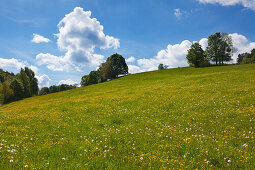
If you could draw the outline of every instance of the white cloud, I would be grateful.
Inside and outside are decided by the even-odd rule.
[[[226,6],[241,5],[245,7],[248,8],[255,10],[255,1],[253,0],[197,0],[201,3],[206,3],[215,4],[217,3],[223,6]]]
[[[63,84],[74,85],[74,84],[78,84],[78,83],[70,79],[66,79],[68,80],[63,80],[59,81],[58,85],[59,83],[59,85]]]
[[[38,68],[36,66],[30,65],[26,62],[21,61],[14,58],[8,59],[0,58],[0,68],[7,71],[16,73],[20,72],[20,69],[25,67],[29,67],[31,69],[35,72],[35,75],[38,71]]]
[[[135,65],[128,65],[128,67],[129,71],[128,69],[129,73],[133,74],[141,72],[143,72],[143,70],[139,69],[141,68]]]
[[[126,60],[127,63],[132,63],[136,60],[135,57],[132,56],[127,59]]]
[[[95,48],[103,49],[112,48],[116,49],[120,47],[119,39],[113,37],[108,35],[105,35],[103,31],[103,27],[100,23],[96,18],[91,18],[91,11],[84,11],[81,7],[76,7],[73,11],[65,16],[58,24],[59,32],[56,36],[57,36],[57,44],[59,49],[65,52],[65,56],[55,56],[51,54],[38,54],[36,58],[37,58],[39,63],[47,65],[47,68],[54,71],[64,71],[68,70],[67,67],[71,68],[76,67],[76,71],[79,67],[88,66],[97,66],[103,62],[105,56],[98,54],[94,53]]]
[[[183,14],[181,10],[179,9],[174,9],[174,14],[179,20],[181,18]]]
[[[206,51],[206,47],[208,46],[208,39],[206,38],[202,38],[199,42],[199,43],[204,51],[205,49]]]
[[[236,51],[233,55],[233,60],[235,63],[238,56],[238,54],[247,52],[251,52],[251,50],[255,48],[255,42],[251,42],[244,36],[237,33],[230,34],[231,38],[232,36],[233,45],[236,49]]]
[[[49,87],[50,85],[50,80],[51,80],[48,75],[44,74],[40,76],[35,76],[38,80],[38,84],[39,88],[45,87]]]
[[[166,65],[170,68],[179,67],[188,66],[186,59],[187,50],[189,49],[192,44],[190,41],[186,40],[185,40],[179,44],[171,45],[169,44],[166,49],[159,51],[156,56],[150,59],[139,59],[138,62],[138,67],[139,65],[142,70],[150,71],[155,70],[159,67],[157,66],[162,63],[162,64]]]
[[[32,38],[31,42],[36,43],[46,43],[50,42],[50,39],[44,37],[38,34],[35,34],[34,32],[33,36],[33,40]]]

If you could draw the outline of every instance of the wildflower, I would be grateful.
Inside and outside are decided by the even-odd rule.
[[[28,165],[23,166],[26,168],[28,168]]]
[[[10,161],[11,162],[13,162],[12,158]]]
[[[143,157],[140,157],[140,160],[143,160]]]
[[[65,160],[65,158],[62,158],[62,160]]]
[[[248,145],[246,143],[241,146],[245,147],[248,147]]]

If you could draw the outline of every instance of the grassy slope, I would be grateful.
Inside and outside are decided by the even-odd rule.
[[[254,135],[255,121],[255,65],[248,65],[202,68],[181,68],[130,75],[113,81],[91,86],[48,95],[30,98],[0,107],[0,168],[23,168],[27,165],[30,168],[122,168],[128,169],[141,167],[146,168],[152,167],[157,169],[166,167],[177,168],[206,168],[210,167],[217,168],[254,168],[255,148]]]

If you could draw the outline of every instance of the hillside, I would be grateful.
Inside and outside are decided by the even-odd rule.
[[[255,118],[255,64],[230,66],[202,68],[178,68],[130,75],[108,82],[47,95],[29,98],[0,107],[0,169],[21,168],[53,169],[60,168],[104,168],[111,169],[122,168],[127,169],[148,168],[188,168],[192,169],[199,168],[210,168],[253,169],[255,165],[255,142],[254,138]]]

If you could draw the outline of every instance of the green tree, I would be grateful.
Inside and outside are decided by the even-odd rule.
[[[159,70],[163,70],[168,68],[168,66],[163,64],[159,64],[158,69]]]
[[[98,71],[91,71],[89,75],[86,75],[82,77],[81,85],[84,86],[86,86],[99,83],[100,79],[100,72]]]
[[[14,96],[15,100],[19,100],[24,98],[24,87],[22,83],[19,79],[15,78],[11,83],[10,86],[14,93]]]
[[[18,73],[18,78],[20,79],[24,87],[24,95],[25,99],[26,97],[30,97],[32,96],[31,93],[31,89],[30,80],[26,73],[23,71],[21,71],[19,75]]]
[[[198,67],[203,66],[204,63],[208,63],[208,61],[206,57],[205,53],[200,44],[196,42],[197,43],[192,44],[189,50],[188,49],[188,53],[186,57],[188,62],[190,66],[193,66]]]
[[[38,87],[38,81],[36,77],[35,79],[35,75],[34,73],[30,68],[26,67],[25,67],[25,69],[21,69],[21,73],[23,71],[26,73],[30,80],[31,94],[32,96],[37,95],[38,95],[39,88]]]
[[[243,60],[247,54],[248,53],[241,53],[243,54],[239,54],[237,60],[237,64],[241,64]]]
[[[13,90],[10,88],[9,84],[6,83],[8,82],[4,82],[3,84],[2,82],[2,91],[4,98],[3,104],[4,102],[4,104],[14,101],[15,99]]]
[[[0,73],[0,83],[3,83],[5,80],[4,75],[1,71]]]
[[[42,90],[39,91],[39,95],[45,95],[50,93],[50,91],[48,87],[44,87],[40,89]]]
[[[128,74],[128,67],[124,58],[120,55],[116,53],[116,54],[111,55],[111,56],[106,60],[110,62],[110,74],[108,78],[113,79],[118,77],[118,75],[123,74]]]
[[[50,93],[51,93],[59,92],[59,86],[53,85],[54,86],[50,86],[49,89]]]
[[[219,62],[220,65],[223,65],[225,61],[229,61],[233,60],[231,58],[232,54],[235,50],[233,46],[232,39],[227,33],[222,33],[218,32],[214,34],[209,36],[208,39],[208,45],[206,51],[207,57],[209,58],[216,63],[217,66]]]

